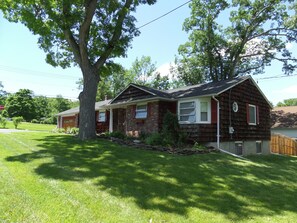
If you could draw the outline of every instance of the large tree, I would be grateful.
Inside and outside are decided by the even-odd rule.
[[[83,139],[95,138],[95,124],[94,120],[95,114],[94,110],[97,88],[101,75],[106,75],[114,65],[112,58],[123,56],[130,45],[132,38],[140,33],[135,26],[135,18],[132,14],[140,4],[153,4],[157,0],[83,0],[79,1],[67,0],[55,1],[57,0],[17,0],[13,1],[9,0],[2,0],[0,5],[5,17],[11,21],[15,22],[19,21],[28,27],[34,34],[39,35],[38,45],[47,53],[46,61],[54,66],[68,67],[73,63],[79,66],[82,72],[83,80],[83,91],[79,94],[80,108],[79,139]]]
[[[36,114],[35,105],[33,98],[34,95],[32,91],[28,89],[20,89],[19,91],[14,94],[10,94],[6,100],[5,109],[8,113],[9,117],[11,117],[22,116],[26,121],[30,121],[35,118]]]
[[[297,30],[294,16],[290,17],[290,4],[294,1],[286,0],[235,0],[231,1],[223,0],[194,0],[190,3],[191,11],[191,16],[185,20],[183,29],[191,34],[189,36],[189,41],[179,47],[179,56],[177,59],[178,68],[181,78],[188,84],[194,84],[206,81],[217,81],[247,74],[258,74],[264,71],[265,66],[270,65],[273,60],[277,60],[283,64],[283,71],[287,74],[291,74],[296,67],[297,61],[287,47],[288,43],[296,42]]]
[[[5,103],[6,98],[7,94],[7,92],[3,90],[4,88],[4,87],[1,81],[0,82],[0,105],[4,105]]]

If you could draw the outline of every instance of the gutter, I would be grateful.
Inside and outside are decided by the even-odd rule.
[[[218,99],[213,95],[212,97],[217,103],[217,149],[222,152],[227,154],[241,159],[245,159],[244,157],[240,156],[237,155],[227,151],[220,148],[220,103]]]

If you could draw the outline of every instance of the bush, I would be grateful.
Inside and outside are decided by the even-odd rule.
[[[36,119],[32,119],[31,122],[32,123],[41,123]]]
[[[174,114],[168,111],[165,115],[163,119],[162,132],[164,143],[167,145],[177,145],[179,142],[181,138],[180,135],[180,130],[177,115]]]
[[[18,126],[22,121],[24,121],[23,117],[21,116],[16,116],[18,117],[13,117],[12,120],[15,127],[16,130]]]
[[[79,128],[70,128],[69,132],[67,133],[75,135],[79,133]]]
[[[54,117],[50,117],[46,118],[42,118],[42,121],[39,122],[42,124],[55,124],[56,123]]]
[[[151,145],[158,146],[162,146],[164,143],[162,134],[158,133],[152,133],[152,134],[146,137],[145,142],[146,144]]]
[[[1,113],[2,116],[6,118],[10,117],[9,116],[7,110],[3,110]]]
[[[7,123],[7,122],[6,118],[1,115],[0,116],[0,124],[2,128],[5,128]]]
[[[127,136],[123,133],[119,131],[114,131],[116,132],[112,132],[107,135],[110,137],[112,137],[120,139],[125,139],[126,137]]]

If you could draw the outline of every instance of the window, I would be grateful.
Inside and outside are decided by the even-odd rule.
[[[195,101],[190,101],[188,102],[181,102],[179,105],[179,115],[180,121],[184,122],[188,122],[192,123],[196,122],[196,110]]]
[[[249,125],[256,125],[257,123],[257,106],[249,104],[248,103],[247,110],[247,120]]]
[[[142,119],[147,118],[147,105],[137,105],[136,108],[136,113],[135,118],[138,119]]]
[[[209,98],[198,98],[196,99],[183,101],[179,101],[178,103],[179,119],[180,123],[185,123],[183,124],[192,123],[210,123],[211,119],[211,99]]]
[[[260,141],[256,141],[256,153],[261,154],[262,152],[262,142]]]
[[[235,154],[237,155],[241,155],[239,156],[243,155],[243,142],[242,141],[238,141],[236,142],[235,143]]]
[[[106,112],[104,111],[99,111],[98,117],[98,121],[101,122],[106,122]]]
[[[200,121],[203,122],[207,122],[209,121],[208,112],[208,102],[202,101],[204,102],[200,102]]]

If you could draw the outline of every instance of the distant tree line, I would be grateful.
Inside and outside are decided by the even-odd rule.
[[[286,99],[282,101],[284,102],[279,102],[277,103],[277,107],[292,106],[297,106],[297,98],[293,98],[289,99]]]
[[[78,102],[74,102],[68,99],[63,98],[61,95],[57,95],[56,98],[48,98],[44,96],[35,96],[32,90],[26,89],[21,89],[17,92],[13,94],[9,94],[4,91],[2,83],[0,81],[0,105],[4,105],[5,109],[2,111],[0,111],[0,116],[8,118],[19,117],[23,117],[24,121],[31,122],[49,124],[55,124],[57,119],[55,115],[60,112],[67,110],[74,107],[78,106]]]

